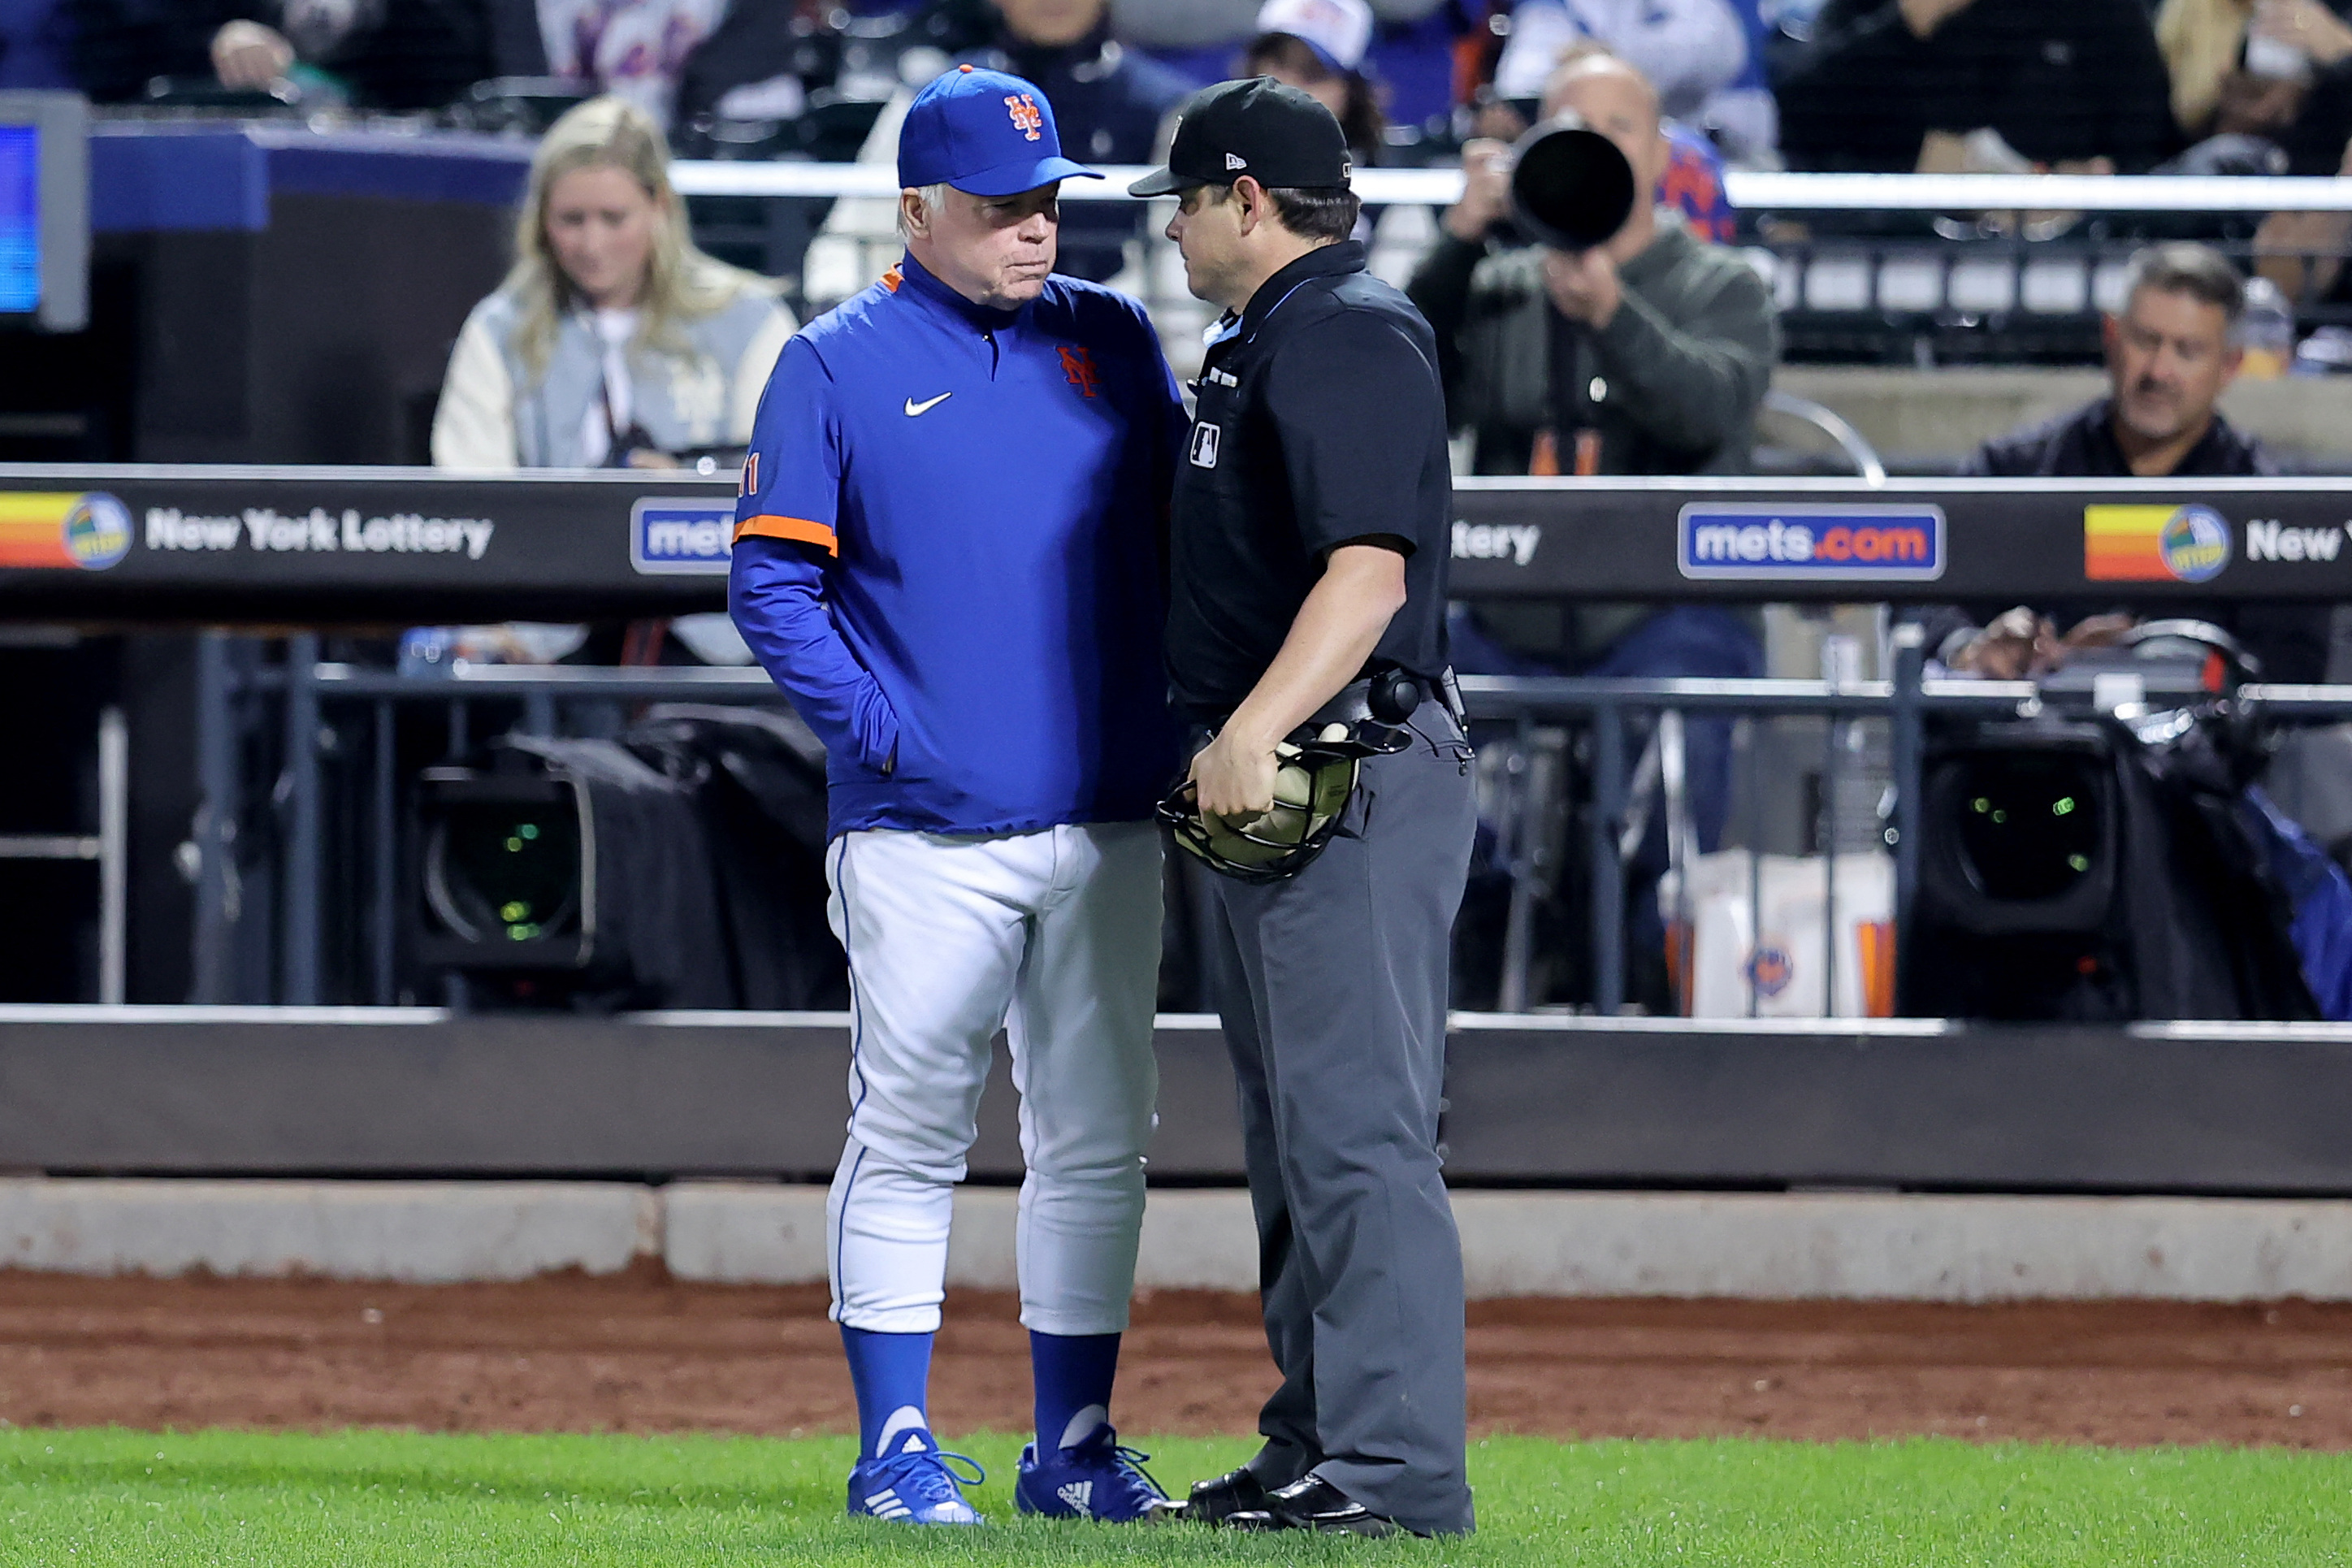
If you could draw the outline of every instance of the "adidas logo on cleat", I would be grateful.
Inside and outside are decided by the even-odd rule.
[[[1088,1479],[1066,1483],[1057,1489],[1056,1495],[1064,1504],[1083,1514],[1091,1514],[1092,1482]]]
[[[913,1510],[897,1496],[895,1490],[886,1489],[866,1497],[865,1501],[867,1510],[878,1518],[892,1520],[909,1516]]]

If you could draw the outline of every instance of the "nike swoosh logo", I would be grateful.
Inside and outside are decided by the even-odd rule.
[[[919,416],[950,397],[952,393],[943,393],[924,402],[919,403],[910,398],[907,399],[904,405],[906,416]]]

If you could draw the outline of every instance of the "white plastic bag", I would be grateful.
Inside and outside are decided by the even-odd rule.
[[[1891,857],[1878,851],[1845,852],[1835,857],[1834,911],[1837,938],[1833,964],[1827,962],[1825,915],[1829,906],[1828,868],[1822,858],[1765,855],[1760,868],[1761,941],[1758,940],[1749,851],[1726,850],[1695,858],[1685,903],[1672,871],[1660,879],[1658,894],[1669,940],[1669,963],[1687,1016],[1749,1017],[1752,992],[1755,1016],[1770,1017],[1885,1016],[1893,1014],[1894,870]]]

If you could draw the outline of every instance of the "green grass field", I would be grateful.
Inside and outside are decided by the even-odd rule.
[[[1833,1447],[1747,1441],[1569,1444],[1499,1437],[1473,1448],[1483,1531],[1471,1541],[1370,1542],[1025,1522],[1013,1519],[1008,1481],[1018,1439],[986,1436],[965,1444],[992,1471],[979,1501],[995,1522],[978,1531],[919,1531],[841,1518],[846,1440],[429,1436],[368,1431],[325,1436],[0,1429],[0,1563],[58,1565],[560,1564],[588,1568],[697,1564],[1297,1562],[1775,1565],[2183,1564],[2321,1564],[2352,1561],[2352,1457],[2268,1451],[1981,1447],[1937,1440]],[[1239,1442],[1168,1440],[1152,1468],[1172,1487],[1245,1456]]]

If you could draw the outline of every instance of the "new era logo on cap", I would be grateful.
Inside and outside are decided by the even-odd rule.
[[[1174,134],[1167,166],[1129,186],[1131,195],[1145,196],[1176,194],[1192,186],[1233,184],[1244,174],[1271,189],[1347,189],[1351,169],[1345,137],[1332,112],[1304,91],[1266,77],[1222,83],[1202,90],[1186,108]]]

